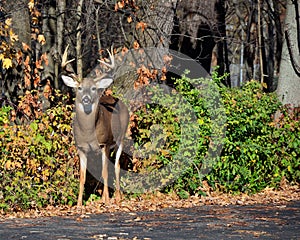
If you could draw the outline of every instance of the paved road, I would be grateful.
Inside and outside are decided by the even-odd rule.
[[[86,217],[82,218],[78,216],[62,217],[49,217],[34,219],[10,219],[0,223],[0,239],[39,239],[43,240],[53,239],[57,240],[78,239],[108,239],[112,240],[129,239],[225,239],[300,239],[300,200],[283,205],[228,206],[204,206],[185,209],[165,209],[161,211],[151,212],[118,213],[90,215]]]

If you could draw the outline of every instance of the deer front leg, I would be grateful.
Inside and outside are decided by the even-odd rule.
[[[82,151],[78,150],[78,152],[80,159],[80,179],[79,192],[77,206],[82,206],[82,200],[83,196],[84,186],[86,179],[86,174],[87,162],[87,158],[85,154]]]
[[[108,204],[109,203],[109,199],[108,182],[108,164],[109,158],[108,160],[109,152],[109,148],[106,146],[102,148],[102,175],[104,187],[102,197],[104,203]]]

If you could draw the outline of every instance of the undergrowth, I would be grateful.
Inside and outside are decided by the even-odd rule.
[[[149,89],[147,98],[151,98],[151,102],[132,114],[130,127],[131,137],[134,141],[131,171],[139,174],[133,179],[122,177],[123,190],[135,193],[144,189],[153,190],[158,186],[162,192],[176,192],[182,199],[195,194],[206,195],[205,189],[202,185],[203,181],[209,184],[210,188],[219,191],[233,193],[255,193],[267,187],[278,187],[283,177],[291,183],[300,183],[300,127],[299,118],[290,106],[282,106],[274,93],[264,93],[260,84],[255,81],[248,82],[241,88],[228,89],[221,85],[221,78],[214,74],[213,81],[202,79],[189,79],[185,76],[175,81],[175,88],[168,92],[158,86]],[[12,120],[16,111],[10,107],[5,106],[0,109],[0,210],[5,211],[14,211],[32,208],[40,208],[49,205],[75,205],[78,191],[79,165],[71,129],[73,107],[58,99],[56,105],[23,124],[16,124]]]

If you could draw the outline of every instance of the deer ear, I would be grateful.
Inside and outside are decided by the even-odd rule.
[[[96,85],[99,90],[100,88],[103,89],[107,88],[112,84],[113,80],[112,78],[104,78],[102,79],[101,79],[97,81],[96,80]]]
[[[65,84],[70,87],[73,88],[79,87],[78,86],[78,82],[76,81],[72,78],[68,76],[62,75],[62,78]]]

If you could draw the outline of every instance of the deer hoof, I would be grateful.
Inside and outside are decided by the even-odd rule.
[[[109,195],[108,191],[106,191],[108,192],[104,191],[102,197],[102,199],[103,203],[107,205],[107,203],[108,205],[110,200],[109,199]]]
[[[78,200],[77,203],[77,207],[82,207],[82,200]]]
[[[115,194],[116,203],[119,203],[121,201],[122,197],[120,191],[116,191]]]

